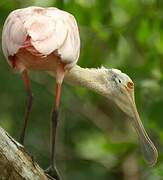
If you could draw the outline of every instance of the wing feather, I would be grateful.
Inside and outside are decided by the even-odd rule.
[[[2,36],[2,46],[4,53],[5,57],[8,58],[8,56],[13,56],[19,49],[22,45],[26,37],[26,33],[27,35],[25,28],[24,29],[23,24],[20,19],[20,18],[14,15],[8,17],[4,26]]]
[[[78,29],[76,21],[74,17],[70,14],[64,11],[60,10],[56,8],[49,8],[31,7],[27,7],[29,8],[20,9],[12,12],[8,17],[6,21],[3,29],[2,42],[3,50],[6,57],[16,54],[18,50],[22,47],[25,40],[28,35],[31,37],[31,42],[37,51],[45,56],[53,52],[58,52],[62,59],[66,63],[71,63],[77,60],[79,55],[80,47],[80,42]]]

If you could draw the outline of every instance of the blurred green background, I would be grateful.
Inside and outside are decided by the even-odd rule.
[[[78,64],[83,67],[100,67],[101,65],[107,68],[117,68],[128,74],[135,82],[136,101],[139,112],[144,125],[153,141],[158,149],[159,155],[158,162],[155,167],[150,167],[144,162],[136,134],[129,120],[125,115],[117,106],[95,93],[83,88],[74,87],[64,84],[62,96],[61,112],[57,140],[57,164],[64,180],[103,180],[163,180],[163,71],[163,0],[67,0],[63,1],[45,0],[4,0],[0,2],[0,30],[2,31],[3,24],[9,12],[15,9],[30,6],[56,6],[73,14],[76,18],[80,29],[81,43],[81,54]],[[39,72],[40,73],[32,72],[30,75],[32,81],[32,85],[34,96],[34,101],[26,138],[25,146],[28,152],[33,155],[42,168],[47,168],[49,161],[49,143],[50,117],[51,109],[54,99],[54,90],[55,80],[45,73]],[[0,125],[5,129],[14,137],[18,140],[23,121],[26,96],[21,78],[19,74],[14,74],[6,62],[1,49],[0,57]]]

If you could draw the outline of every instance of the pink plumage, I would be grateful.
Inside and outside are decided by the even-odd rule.
[[[40,54],[44,57],[46,57],[52,53],[58,54],[62,62],[71,67],[71,66],[77,62],[79,56],[80,50],[80,41],[78,29],[76,21],[74,17],[70,13],[54,8],[29,7],[28,8],[20,9],[14,11],[10,13],[4,25],[2,37],[2,47],[6,58],[8,59],[9,56],[14,56],[21,48],[25,48],[24,44],[27,37],[30,37],[30,42],[36,51],[39,51],[34,55]],[[12,63],[8,60],[9,64]]]

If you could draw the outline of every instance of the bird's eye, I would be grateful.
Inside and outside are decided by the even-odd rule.
[[[122,80],[118,79],[119,83],[121,83],[121,81]]]
[[[127,83],[127,86],[129,89],[133,89],[134,87],[134,83],[130,81]]]

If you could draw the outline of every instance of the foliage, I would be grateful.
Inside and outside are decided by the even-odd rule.
[[[56,6],[74,14],[78,22],[80,29],[81,41],[82,45],[80,59],[78,64],[84,67],[97,67],[104,66],[108,68],[117,68],[128,74],[134,81],[136,85],[136,100],[140,115],[144,125],[157,147],[159,152],[159,157],[157,165],[151,168],[146,165],[141,154],[140,149],[135,132],[126,116],[113,104],[104,98],[86,89],[75,87],[71,87],[65,84],[63,88],[62,104],[57,143],[57,164],[64,178],[68,180],[86,180],[91,178],[95,180],[136,179],[158,180],[163,179],[163,155],[162,151],[163,133],[162,113],[163,101],[163,37],[163,0],[89,0],[68,0],[62,1],[44,0],[6,0],[0,2],[0,13],[1,11],[0,25],[1,31],[5,19],[10,11],[19,8],[33,5],[42,6]],[[43,168],[48,167],[49,157],[49,148],[50,114],[54,96],[54,86],[55,82],[53,78],[41,72],[37,73],[31,73],[32,86],[34,94],[34,102],[27,133],[26,140],[26,148],[36,159]],[[25,93],[22,81],[20,75],[12,73],[3,56],[1,50],[0,55],[0,78],[1,82],[0,87],[0,125],[4,128],[16,138],[18,138],[23,121],[23,117],[25,102]]]

